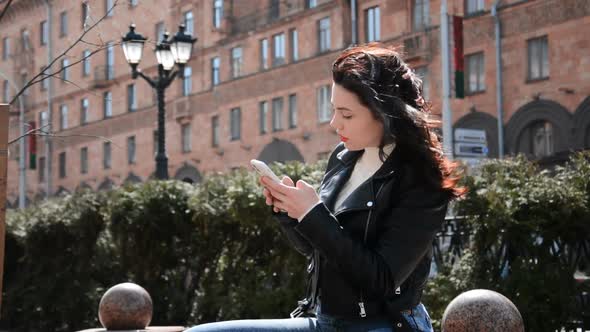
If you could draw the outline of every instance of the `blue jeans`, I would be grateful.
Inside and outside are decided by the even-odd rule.
[[[374,318],[342,319],[333,317],[322,313],[318,313],[317,318],[303,318],[269,319],[237,320],[209,323],[196,326],[184,332],[228,332],[233,331],[240,332],[309,332],[359,332],[363,331],[370,332],[395,332],[395,326],[385,318]],[[411,312],[404,312],[403,315],[409,325],[417,332],[431,332],[433,331],[429,316],[424,306],[420,303]]]

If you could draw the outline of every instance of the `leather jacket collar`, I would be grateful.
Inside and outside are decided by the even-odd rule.
[[[330,210],[338,214],[348,211],[353,211],[369,209],[375,205],[375,200],[376,192],[383,180],[393,176],[399,165],[399,152],[397,146],[391,154],[373,176],[363,183],[346,198],[337,211],[333,211],[336,198],[342,187],[350,177],[355,164],[357,160],[364,152],[364,150],[355,151],[351,151],[344,149],[337,154],[337,158],[340,162],[332,170],[328,170],[328,175],[325,180],[320,189],[320,198]]]

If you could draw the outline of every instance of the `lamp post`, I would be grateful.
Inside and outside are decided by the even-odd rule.
[[[129,31],[122,39],[122,47],[126,60],[132,68],[132,78],[135,79],[139,76],[146,80],[151,87],[157,91],[158,112],[158,150],[156,156],[156,179],[168,179],[168,159],[166,155],[165,144],[165,90],[177,76],[183,78],[184,67],[191,56],[193,44],[198,40],[185,32],[185,25],[179,25],[179,31],[170,40],[168,32],[164,33],[162,41],[157,44],[155,50],[158,66],[158,77],[151,78],[143,74],[137,67],[142,58],[143,48],[146,38],[135,32],[135,24],[129,26]],[[175,63],[179,68],[172,72]]]

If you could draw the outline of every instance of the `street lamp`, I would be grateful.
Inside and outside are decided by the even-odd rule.
[[[191,56],[193,44],[198,40],[185,32],[185,25],[179,25],[179,31],[169,41],[169,33],[164,33],[162,41],[157,44],[155,50],[158,66],[158,77],[151,78],[143,74],[137,67],[142,58],[143,48],[146,38],[135,32],[135,24],[129,26],[129,31],[122,39],[122,46],[125,57],[132,70],[132,78],[135,79],[139,76],[146,80],[151,87],[155,89],[157,93],[158,111],[158,150],[156,156],[156,179],[168,179],[168,161],[165,149],[165,90],[177,76],[183,78],[184,67]],[[175,63],[178,67],[178,70],[172,72]]]

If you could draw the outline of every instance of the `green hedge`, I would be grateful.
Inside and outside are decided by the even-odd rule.
[[[197,186],[175,181],[155,181],[119,188],[107,193],[82,192],[16,212],[9,212],[7,220],[6,256],[1,326],[17,331],[69,331],[99,326],[97,319],[98,302],[105,290],[115,284],[128,281],[138,283],[148,290],[154,301],[153,325],[187,325],[224,319],[286,317],[305,290],[305,258],[291,249],[264,203],[256,175],[248,171],[240,171],[230,174],[209,176]],[[571,317],[573,305],[572,297],[587,286],[574,284],[571,263],[549,253],[552,241],[574,244],[589,234],[590,168],[584,156],[579,156],[571,165],[552,174],[540,171],[523,158],[489,163],[478,172],[463,179],[472,191],[454,207],[459,214],[473,216],[466,221],[474,228],[473,245],[455,266],[440,267],[440,273],[430,281],[424,295],[424,301],[437,325],[447,304],[461,291],[480,287],[498,290],[513,300],[523,314],[529,330],[541,330],[537,322],[556,324]],[[275,172],[318,184],[323,174],[325,162],[312,165],[293,163],[274,166]],[[504,240],[510,244],[509,274],[504,276],[495,256],[489,252]]]
[[[141,284],[151,295],[154,302],[153,325],[192,324],[223,319],[278,317],[286,317],[305,291],[305,258],[290,248],[264,202],[257,178],[252,172],[242,171],[231,174],[210,176],[196,187],[177,181],[156,181],[120,188],[108,193],[84,192],[46,202],[19,212],[10,211],[7,220],[7,238],[5,279],[2,310],[2,326],[21,331],[71,331],[100,325],[97,319],[98,304],[103,292],[114,284],[129,281]],[[309,166],[293,163],[274,167],[276,172],[316,183],[322,178],[325,162]]]
[[[590,292],[590,283],[575,282],[573,275],[578,269],[590,273],[590,252],[578,251],[584,243],[590,250],[590,153],[580,153],[573,156],[567,165],[551,170],[542,170],[522,156],[512,159],[490,161],[462,181],[471,190],[466,198],[457,202],[455,208],[457,215],[466,216],[465,224],[471,227],[473,234],[470,248],[456,267],[443,267],[442,272],[431,281],[425,292],[425,302],[433,303],[433,317],[441,319],[445,304],[461,292],[474,288],[483,288],[495,290],[505,295],[513,301],[523,316],[527,331],[551,331],[559,329],[565,322],[582,319],[582,309],[575,298],[584,292]],[[585,315],[589,315],[587,307]]]

